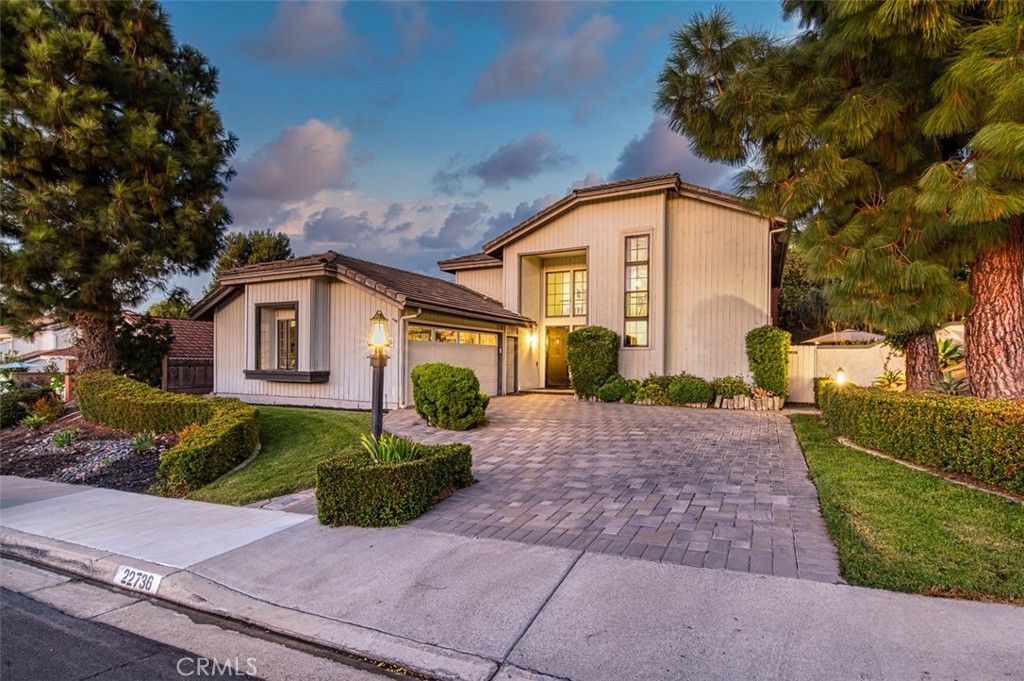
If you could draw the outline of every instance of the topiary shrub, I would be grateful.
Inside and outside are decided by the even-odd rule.
[[[252,453],[259,441],[259,411],[254,407],[232,398],[206,398],[165,392],[109,371],[99,371],[83,375],[77,380],[75,395],[84,418],[91,422],[138,433],[166,433],[180,431],[194,424],[200,424],[199,428],[182,437],[174,447],[162,453],[158,473],[159,484],[154,491],[178,494],[205,485],[229,471]]]
[[[771,391],[776,396],[784,397],[788,395],[788,374],[790,333],[769,324],[752,330],[746,335],[746,349],[748,361],[756,387]]]
[[[573,389],[579,398],[588,398],[597,396],[599,388],[610,378],[618,374],[618,366],[620,339],[619,335],[610,329],[598,326],[592,326],[578,329],[569,333],[567,341],[567,358]]]
[[[391,463],[376,463],[361,455],[358,447],[351,447],[339,458],[322,462],[317,466],[316,497],[319,523],[330,526],[347,525],[374,527],[402,524],[417,517],[456,490],[473,484],[471,448],[463,444],[420,445],[420,459]]]
[[[727,376],[713,379],[710,383],[714,395],[722,397],[724,399],[730,399],[739,395],[750,396],[750,390],[744,379],[738,376]]]
[[[620,375],[615,375],[607,380],[597,391],[597,398],[604,402],[617,402],[623,400],[629,389],[628,381]]]
[[[0,394],[0,427],[6,427],[16,425],[30,413],[30,409],[34,403],[53,394],[51,388],[33,388],[16,390]]]
[[[448,430],[463,431],[484,422],[486,408],[489,403],[489,396],[481,392],[478,378],[470,368],[456,367],[443,363],[429,363],[415,367],[412,372],[413,396],[416,412],[431,425]]]
[[[825,382],[820,389],[819,401],[824,421],[834,430],[862,446],[880,451],[891,456],[967,475],[1017,493],[1024,493],[1024,401],[993,400],[928,393],[900,393]]]
[[[713,399],[714,394],[710,384],[704,379],[694,376],[683,375],[674,379],[670,385],[667,395],[669,400],[678,404],[706,404]]]

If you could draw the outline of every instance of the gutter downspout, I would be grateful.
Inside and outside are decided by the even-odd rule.
[[[408,362],[407,358],[408,350],[408,335],[406,331],[406,321],[420,317],[423,313],[423,308],[416,308],[417,310],[415,314],[400,316],[398,323],[400,338],[400,349],[401,355],[399,360],[400,376],[399,405],[402,409],[407,406],[406,400],[408,396],[406,395],[407,385],[406,375]]]
[[[767,287],[766,308],[766,324],[771,324],[772,294],[772,257],[773,236],[778,233],[788,231],[788,226],[769,230],[768,235],[768,241],[767,245],[769,258],[769,286]]]

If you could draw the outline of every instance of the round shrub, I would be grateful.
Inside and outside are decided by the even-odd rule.
[[[649,403],[655,405],[666,405],[671,404],[665,391],[659,384],[652,382],[644,381],[637,389],[635,397],[635,402]]]
[[[714,395],[710,384],[703,379],[695,376],[682,376],[675,379],[671,384],[668,391],[668,399],[679,404],[693,404],[710,402]]]
[[[746,335],[746,349],[749,366],[756,386],[770,391],[775,395],[783,397],[788,396],[788,373],[790,333],[769,324],[752,330]]]
[[[618,363],[620,338],[618,334],[604,327],[592,326],[575,330],[568,334],[567,345],[567,359],[574,391],[578,397],[585,398],[597,396],[599,388],[610,378],[618,374]]]
[[[744,380],[738,376],[727,376],[714,379],[710,384],[713,391],[714,395],[720,396],[724,399],[730,399],[739,395],[749,396],[750,392],[749,388]]]
[[[418,414],[430,424],[443,429],[460,431],[468,429],[484,421],[486,408],[489,402],[489,396],[481,392],[478,378],[471,369],[440,363],[429,363],[415,367],[412,372],[413,394],[415,408]]]
[[[621,376],[617,375],[610,378],[598,389],[597,396],[602,402],[617,402],[624,399],[629,388],[627,380]]]

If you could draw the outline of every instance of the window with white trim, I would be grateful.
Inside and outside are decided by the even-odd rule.
[[[297,318],[297,305],[293,303],[285,305],[262,305],[257,307],[257,369],[264,370],[293,371],[297,370],[298,327]]]
[[[623,343],[627,347],[646,347],[648,343],[649,313],[648,305],[649,295],[650,235],[626,236],[625,247],[625,294]]]

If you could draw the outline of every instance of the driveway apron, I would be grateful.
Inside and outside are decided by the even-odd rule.
[[[696,566],[833,582],[840,581],[837,554],[824,525],[815,488],[788,418],[776,412],[737,411],[579,402],[565,395],[523,395],[492,399],[486,426],[458,434],[429,427],[410,409],[390,413],[385,420],[386,430],[427,443],[462,442],[472,445],[476,485],[460,491],[411,524],[415,527],[468,536],[501,539]]]

